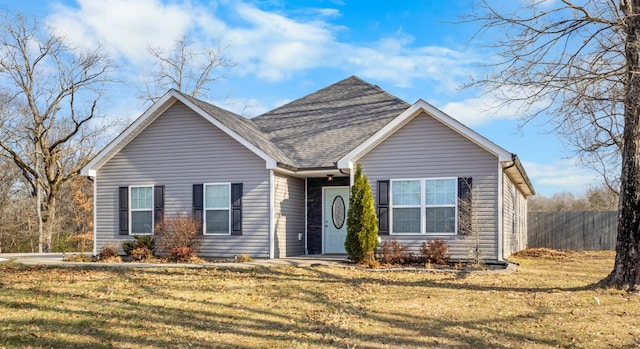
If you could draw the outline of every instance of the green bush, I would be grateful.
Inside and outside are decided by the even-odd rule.
[[[133,240],[127,240],[122,242],[122,247],[125,253],[130,256],[135,260],[140,260],[133,257],[132,253],[135,249],[139,247],[143,247],[147,249],[152,256],[155,251],[155,240],[153,236],[147,235],[135,235]]]
[[[135,240],[127,240],[122,242],[122,247],[124,251],[127,255],[131,255],[132,250],[134,249],[137,244],[137,241]]]
[[[129,255],[130,255],[131,259],[135,261],[143,261],[148,259],[152,257],[153,255],[151,251],[147,246],[141,244],[136,246],[135,246]]]
[[[374,253],[378,244],[378,219],[375,210],[373,197],[367,176],[362,174],[361,164],[357,164],[354,176],[354,181],[351,193],[348,215],[347,235],[345,243],[346,250],[350,258],[357,263],[368,263],[375,258]]]

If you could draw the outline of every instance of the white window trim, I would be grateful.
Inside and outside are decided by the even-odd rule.
[[[458,177],[428,177],[424,178],[417,178],[395,179],[390,179],[389,198],[389,235],[406,236],[416,236],[420,235],[439,236],[453,236],[458,235],[458,217],[459,213],[458,196]],[[426,180],[443,180],[441,179],[455,180],[455,193],[456,203],[453,205],[427,205],[425,193],[426,185]],[[455,207],[455,232],[426,232],[426,208],[436,208],[439,207]],[[417,208],[420,207],[420,232],[410,233],[405,232],[397,233],[393,232],[393,214],[394,208]],[[403,181],[420,181],[420,205],[394,205],[393,200],[393,182],[400,182]]]
[[[203,235],[216,236],[231,236],[231,224],[232,226],[231,217],[231,182],[224,182],[222,183],[203,183],[203,206],[202,229]],[[214,185],[226,185],[228,189],[228,196],[229,200],[227,203],[227,209],[215,208],[207,208],[206,203],[206,198],[207,186],[212,186]],[[206,222],[206,216],[208,210],[217,211],[228,210],[228,228],[226,234],[222,233],[207,233]]]
[[[131,185],[128,189],[128,197],[129,203],[128,201],[129,213],[128,211],[129,217],[129,235],[154,235],[155,224],[154,220],[154,207],[155,199],[154,195],[155,195],[154,185]],[[132,188],[151,188],[151,208],[147,209],[132,209]],[[134,212],[145,212],[150,210],[151,214],[151,233],[133,233],[132,231],[133,225],[133,221],[132,217]]]

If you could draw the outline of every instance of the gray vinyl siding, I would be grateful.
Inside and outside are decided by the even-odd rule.
[[[305,255],[305,243],[304,239],[305,221],[305,183],[304,179],[275,174],[274,179],[274,196],[275,200],[274,207],[275,237],[275,258]],[[303,238],[299,240],[299,235]]]
[[[165,217],[180,213],[192,214],[192,184],[215,183],[243,183],[242,212],[243,236],[203,236],[199,254],[204,257],[228,257],[242,253],[257,257],[269,257],[269,171],[265,167],[265,161],[181,103],[176,102],[101,168],[97,172],[96,232],[97,250],[107,245],[120,247],[122,241],[131,237],[118,235],[118,187],[136,185],[165,185]]]
[[[520,192],[507,175],[503,175],[503,229],[504,235],[503,242],[504,244],[503,257],[507,258],[512,254],[526,248],[527,240],[527,201],[524,195]]]
[[[370,151],[358,161],[362,166],[363,171],[369,178],[374,197],[377,197],[377,180],[384,180],[447,177],[472,177],[473,185],[472,191],[473,199],[472,204],[474,227],[474,232],[467,236],[462,235],[402,234],[394,234],[381,237],[388,240],[396,240],[416,253],[423,242],[434,239],[442,239],[447,242],[452,259],[472,259],[470,252],[478,243],[481,251],[481,258],[487,260],[497,260],[498,208],[498,158],[425,113],[416,117]],[[473,235],[477,232],[478,239]]]

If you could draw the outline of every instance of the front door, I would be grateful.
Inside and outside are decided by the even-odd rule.
[[[349,187],[324,187],[324,210],[323,214],[324,224],[324,254],[347,254],[344,246],[347,233],[347,215],[349,204]]]

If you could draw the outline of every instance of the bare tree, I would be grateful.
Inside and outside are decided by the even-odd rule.
[[[97,117],[97,103],[109,78],[109,73],[112,67],[110,60],[99,50],[85,51],[66,45],[63,38],[51,33],[42,31],[43,26],[35,20],[30,20],[21,15],[12,17],[6,14],[1,17],[0,48],[0,85],[4,93],[0,116],[0,151],[19,168],[33,196],[37,198],[36,211],[39,217],[39,252],[51,251],[51,239],[56,213],[56,203],[62,184],[77,175],[80,169],[88,160],[105,125],[95,122]]]
[[[493,73],[472,83],[491,91],[502,91],[502,106],[519,105],[525,122],[544,114],[549,115],[558,132],[583,155],[596,154],[608,174],[610,163],[621,163],[620,188],[620,208],[616,255],[614,271],[601,283],[635,291],[640,284],[640,38],[640,0],[583,0],[578,4],[570,0],[562,0],[560,6],[541,1],[517,2],[519,8],[511,9],[503,2],[495,6],[483,0],[481,10],[465,19],[482,24],[478,34],[499,33],[497,41],[490,46],[498,52],[498,59],[491,67]],[[615,158],[621,153],[621,161]]]
[[[145,90],[139,98],[153,102],[157,101],[168,89],[173,88],[195,97],[202,95],[207,96],[210,90],[210,84],[224,77],[222,69],[236,66],[224,54],[226,47],[217,43],[216,47],[201,51],[193,50],[193,43],[184,36],[175,40],[172,50],[168,51],[158,48],[148,47],[148,51],[155,62],[154,70],[145,73]]]

